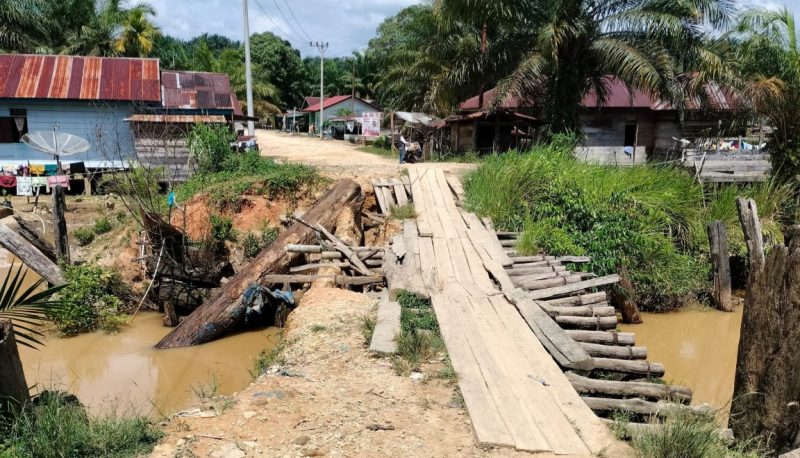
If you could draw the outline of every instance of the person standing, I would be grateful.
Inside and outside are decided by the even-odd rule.
[[[401,133],[400,135],[398,147],[400,154],[399,161],[400,159],[400,164],[404,164],[405,162],[406,153],[407,147],[411,144],[403,137],[405,136]]]

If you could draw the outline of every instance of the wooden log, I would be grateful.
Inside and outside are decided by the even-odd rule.
[[[559,325],[565,328],[570,328],[594,330],[606,330],[615,329],[618,323],[616,315],[611,316],[593,316],[589,317],[585,316],[556,316],[554,319]]]
[[[599,303],[583,306],[569,306],[553,307],[549,306],[545,308],[548,314],[553,317],[560,316],[593,317],[607,317],[616,316],[616,310],[606,303]]]
[[[12,324],[8,321],[0,322],[0,414],[6,412],[27,402],[29,398],[28,386],[25,378],[21,361],[19,354]]]
[[[361,276],[327,275],[271,274],[260,276],[260,283],[265,285],[289,283],[302,284],[312,283],[319,280],[329,279],[333,279],[336,285],[343,286],[354,286],[381,283],[385,282],[383,275]]]
[[[178,315],[177,314],[174,303],[171,301],[164,301],[164,315],[163,322],[165,327],[176,327],[179,323]]]
[[[582,400],[594,411],[599,412],[614,412],[618,411],[631,413],[644,416],[653,416],[664,417],[676,410],[686,410],[701,413],[708,414],[712,413],[708,407],[702,406],[690,406],[669,402],[660,401],[656,402],[647,401],[637,398],[624,399],[581,396]]]
[[[293,273],[304,272],[312,270],[317,270],[323,267],[335,267],[342,268],[350,266],[350,263],[346,262],[323,262],[321,263],[317,263],[307,264],[290,268],[288,272]]]
[[[567,294],[582,290],[606,285],[615,283],[619,281],[619,275],[610,275],[608,276],[600,277],[595,279],[587,280],[567,285],[543,289],[530,292],[529,294],[532,299],[543,299]]]
[[[0,244],[48,282],[50,284],[54,286],[64,284],[65,280],[62,272],[58,265],[49,259],[20,235],[6,226],[5,224],[0,223]]]
[[[522,275],[509,276],[516,283],[523,285],[529,282],[534,282],[551,279],[568,277],[572,275],[572,273],[566,270],[560,271],[551,271],[547,272],[529,273]],[[563,284],[563,280],[561,280],[558,284]]]
[[[500,239],[515,239],[519,237],[520,233],[518,232],[497,231],[496,233],[495,233],[499,240]]]
[[[553,278],[538,280],[525,280],[524,277],[516,277],[515,284],[519,287],[527,291],[532,291],[550,289],[577,283],[581,281],[581,275],[571,275],[566,272],[567,276],[558,276]]]
[[[335,253],[320,245],[298,244],[286,244],[286,251],[294,253],[318,254],[325,253]],[[383,247],[363,247],[349,246],[348,248],[352,251],[360,254],[366,252],[383,253],[384,249]]]
[[[21,236],[35,247],[50,260],[55,263],[57,263],[57,257],[55,248],[44,236],[40,231],[36,224],[30,222],[25,220],[16,214],[14,218],[18,226],[18,232]]]
[[[224,335],[243,319],[246,305],[242,300],[242,294],[252,282],[264,284],[268,275],[287,271],[302,254],[285,251],[287,244],[308,244],[316,239],[317,233],[305,224],[297,222],[280,234],[275,242],[265,249],[194,312],[184,320],[169,334],[157,344],[157,348],[169,348],[196,345],[214,340]],[[333,228],[342,209],[349,206],[355,215],[359,214],[363,201],[363,195],[360,187],[355,181],[345,179],[338,182],[304,215],[304,221],[311,225],[320,224],[327,228]]]
[[[52,187],[52,193],[53,205],[52,209],[54,221],[54,236],[56,253],[59,260],[70,265],[70,255],[66,220],[65,216],[66,208],[65,194],[64,189],[59,185]]]
[[[503,239],[499,241],[501,245],[501,246],[506,247],[512,247],[510,248],[516,247],[517,243],[516,239]]]
[[[645,347],[610,345],[597,344],[584,342],[579,344],[592,356],[595,357],[602,357],[618,359],[647,359],[647,348]]]
[[[598,331],[576,330],[565,330],[565,332],[569,337],[578,342],[617,345],[635,345],[635,334],[612,331]]]
[[[518,310],[536,336],[559,365],[567,368],[589,370],[594,367],[592,357],[579,345],[564,332],[547,314],[536,301],[530,299],[529,294],[518,288],[505,293],[506,297]]]
[[[596,292],[598,293],[585,294],[578,296],[571,296],[563,298],[541,301],[544,302],[551,306],[582,306],[605,302],[607,301],[607,292]]]
[[[638,397],[659,400],[669,400],[684,403],[690,403],[693,395],[692,390],[685,387],[647,382],[602,380],[592,379],[579,375],[569,370],[565,375],[577,392],[583,395],[598,395],[623,398]]]
[[[506,270],[507,274],[512,277],[519,276],[531,275],[556,272],[563,272],[567,270],[566,266],[558,265],[554,266],[550,265],[548,266],[543,266],[524,268],[514,268]]]
[[[748,251],[748,257],[750,264],[750,272],[758,271],[764,266],[765,260],[763,237],[760,220],[758,215],[757,206],[754,200],[739,197],[736,202],[740,221],[744,235]]]
[[[317,229],[334,244],[334,247],[343,254],[348,259],[358,271],[364,275],[369,276],[373,275],[372,271],[364,265],[363,261],[342,241],[323,226],[317,223]]]
[[[633,374],[645,376],[662,377],[665,372],[664,366],[659,363],[637,360],[627,360],[607,358],[594,358],[595,369]]]
[[[710,255],[712,264],[713,280],[714,286],[712,296],[713,301],[719,310],[730,312],[733,311],[730,265],[726,226],[722,221],[716,221],[711,223],[707,226],[710,248]]]
[[[636,295],[634,287],[631,281],[626,268],[622,267],[620,270],[620,282],[612,290],[612,300],[614,305],[621,313],[623,323],[632,324],[638,324],[642,323],[641,317],[636,300]]]

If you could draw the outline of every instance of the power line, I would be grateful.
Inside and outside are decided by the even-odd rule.
[[[295,22],[308,40],[311,41],[311,38],[300,22],[295,15],[291,7],[287,1],[288,0],[283,0],[284,3],[288,9]]]
[[[297,44],[304,41],[302,38],[298,40],[296,36],[292,38],[290,33],[280,24],[274,19],[272,17],[260,3],[258,0],[254,0],[256,4],[262,12],[278,29],[285,35],[285,39],[290,42],[298,48],[301,47]]]

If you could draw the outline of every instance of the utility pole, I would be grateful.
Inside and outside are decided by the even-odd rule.
[[[318,126],[320,133],[320,139],[324,139],[323,127],[324,121],[324,57],[325,51],[328,47],[330,43],[316,42],[309,42],[310,46],[317,48],[320,54],[320,72],[321,70],[320,79],[320,114]]]
[[[248,0],[243,0],[244,45],[245,51],[246,83],[247,113],[249,118],[247,123],[248,129],[247,135],[255,135],[255,128],[253,119],[254,115],[254,107],[252,85],[252,78],[251,65],[249,31]]]

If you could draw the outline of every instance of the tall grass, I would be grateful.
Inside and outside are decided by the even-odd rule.
[[[767,236],[779,240],[781,219],[787,214],[792,187],[771,182],[741,187],[728,187],[705,193],[689,174],[679,168],[662,166],[616,167],[583,163],[574,159],[572,142],[557,139],[552,144],[538,146],[524,154],[515,152],[488,157],[478,169],[466,178],[467,207],[483,216],[490,216],[498,228],[523,232],[517,249],[525,253],[545,252],[552,255],[587,254],[593,258],[587,269],[602,275],[617,272],[621,266],[627,267],[636,286],[644,308],[673,308],[691,296],[696,296],[709,288],[708,246],[705,226],[719,218],[727,223],[734,253],[743,252],[744,246],[735,206],[735,196],[742,195],[756,199]]]

